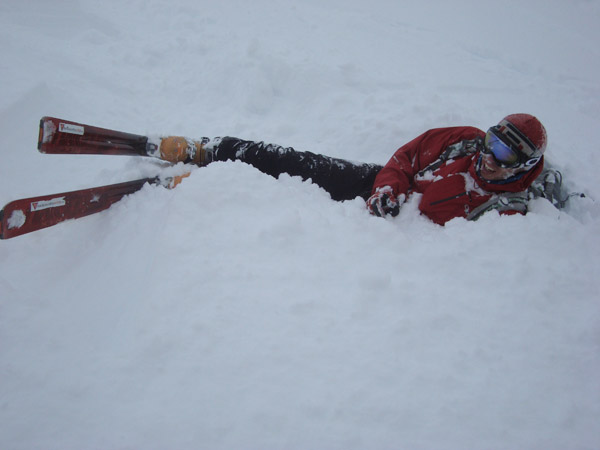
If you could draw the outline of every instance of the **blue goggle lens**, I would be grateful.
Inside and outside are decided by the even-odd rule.
[[[517,167],[520,163],[520,158],[518,152],[512,149],[494,134],[488,131],[485,138],[484,144],[486,153],[491,153],[498,164],[504,167]]]

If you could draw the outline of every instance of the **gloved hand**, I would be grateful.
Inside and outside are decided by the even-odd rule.
[[[382,217],[388,214],[394,217],[398,215],[400,210],[400,202],[398,196],[397,198],[390,186],[385,186],[376,189],[375,193],[367,200],[367,207],[370,213],[378,217]]]

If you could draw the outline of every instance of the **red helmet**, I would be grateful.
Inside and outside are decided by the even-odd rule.
[[[537,118],[531,115],[521,113],[519,114],[511,114],[502,119],[497,126],[493,127],[494,133],[498,135],[513,148],[523,153],[530,158],[540,157],[545,152],[547,141],[547,136],[545,128]]]

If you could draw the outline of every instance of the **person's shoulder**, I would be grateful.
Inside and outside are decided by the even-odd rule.
[[[468,138],[481,137],[485,136],[485,132],[478,128],[471,126],[454,126],[452,127],[447,127],[433,128],[427,131],[427,133],[434,134],[462,135],[469,136],[464,138]]]
[[[465,140],[471,140],[485,137],[485,132],[473,126],[455,126],[453,127],[448,127],[434,128],[427,131],[421,135],[421,141],[429,143],[438,142],[444,145],[448,145]]]

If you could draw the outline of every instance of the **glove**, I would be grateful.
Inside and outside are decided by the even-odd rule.
[[[395,196],[391,187],[389,186],[385,186],[376,189],[375,193],[367,200],[367,207],[370,213],[378,217],[382,217],[388,214],[393,217],[398,215],[400,210],[400,204],[399,199]]]

